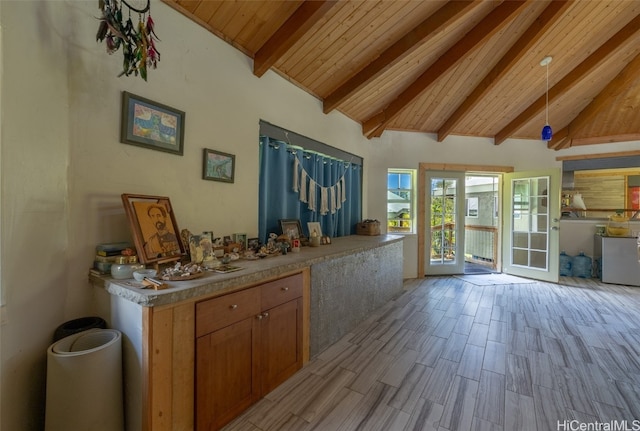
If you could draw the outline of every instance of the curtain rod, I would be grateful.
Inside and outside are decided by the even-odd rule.
[[[361,157],[307,137],[285,129],[260,119],[260,134],[289,144],[301,147],[305,150],[313,151],[327,155],[359,166],[363,166],[363,158]]]

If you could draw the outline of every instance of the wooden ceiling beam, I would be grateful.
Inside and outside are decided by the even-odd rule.
[[[254,57],[254,75],[260,77],[268,70],[315,24],[338,2],[335,0],[320,0],[316,1],[303,1],[293,14],[274,33],[256,53]]]
[[[569,127],[571,135],[575,136],[584,126],[590,123],[599,112],[631,87],[636,86],[640,80],[640,55],[637,55],[588,105],[570,122]]]
[[[557,161],[578,160],[605,158],[623,157],[632,156],[640,156],[640,150],[632,150],[630,151],[624,151],[608,153],[587,154],[577,155],[572,155],[558,156],[554,159]]]
[[[549,104],[561,96],[583,79],[584,79],[605,59],[617,51],[640,30],[640,15],[637,16],[584,60],[584,61],[571,71],[549,90]],[[534,117],[544,110],[546,102],[546,95],[543,94],[506,126],[495,135],[494,140],[495,145],[499,145],[512,135]]]
[[[420,46],[428,41],[449,25],[481,3],[481,1],[476,0],[472,1],[455,1],[447,3],[403,36],[383,52],[374,60],[354,75],[325,98],[323,104],[323,110],[325,114],[333,110],[341,103],[361,88],[407,56]]]
[[[383,119],[381,123],[372,128],[364,129],[365,135],[369,135],[374,130],[373,136],[380,136],[389,123],[409,104],[427,89],[441,76],[462,59],[473,49],[485,41],[499,31],[526,5],[527,1],[505,1],[499,5],[444,54],[430,66],[412,83],[403,91],[382,111]],[[368,119],[364,124],[370,123]]]
[[[568,126],[553,134],[552,140],[547,143],[547,148],[550,149],[558,150],[562,148],[568,148],[571,144],[571,140]]]
[[[510,73],[512,69],[525,55],[529,54],[530,50],[556,23],[573,2],[567,1],[552,1],[499,61],[455,111],[438,130],[437,141],[442,142],[458,126],[483,99],[488,92],[492,90],[499,81]]]
[[[621,142],[636,141],[640,140],[640,131],[635,133],[631,133],[619,135],[596,137],[576,138],[572,139],[572,147],[586,145],[601,144]]]
[[[378,126],[381,124],[384,119],[384,113],[380,112],[369,119],[363,123],[363,133],[367,138],[371,139],[374,135],[376,131]]]

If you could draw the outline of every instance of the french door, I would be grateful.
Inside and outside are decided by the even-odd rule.
[[[426,275],[447,275],[464,273],[464,255],[465,215],[464,211],[465,197],[465,173],[452,171],[430,171],[426,172],[424,189],[425,195],[425,230],[424,235],[425,241],[424,266]]]
[[[559,168],[533,172],[517,172],[504,175],[503,214],[504,227],[503,234],[503,272],[530,278],[553,282],[558,282],[559,241],[560,189],[561,178]]]

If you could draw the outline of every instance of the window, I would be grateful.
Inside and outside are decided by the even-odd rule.
[[[415,170],[389,169],[387,183],[387,231],[390,233],[415,233],[415,224],[413,208],[413,202],[415,186],[414,182],[415,174]]]
[[[465,199],[465,216],[468,217],[478,218],[478,197],[470,197]]]

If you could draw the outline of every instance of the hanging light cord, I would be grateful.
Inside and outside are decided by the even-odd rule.
[[[547,62],[546,69],[546,123],[548,126],[549,122],[548,118],[549,100],[549,62]]]

